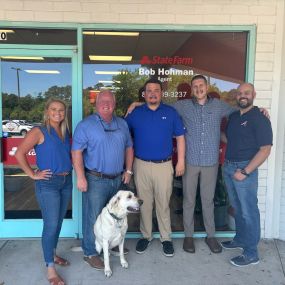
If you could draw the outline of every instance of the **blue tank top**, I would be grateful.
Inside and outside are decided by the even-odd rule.
[[[63,142],[51,126],[49,134],[46,127],[40,127],[40,131],[41,130],[44,136],[44,142],[35,146],[36,157],[37,165],[40,170],[50,169],[54,174],[70,171],[72,170],[71,153],[71,145],[69,135],[67,131]]]

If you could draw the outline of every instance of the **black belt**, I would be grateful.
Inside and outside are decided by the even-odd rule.
[[[226,163],[232,164],[236,164],[243,163],[248,161],[250,160],[240,161],[234,161],[226,159],[223,161]]]
[[[165,159],[159,160],[149,160],[143,159],[139,157],[135,157],[143,161],[155,163],[162,163],[170,161],[172,158],[173,157],[169,157]]]
[[[101,178],[114,179],[121,175],[121,173],[113,175],[105,174],[103,174],[103,173],[92,170],[90,170],[85,168],[85,172],[89,173],[90,174]]]

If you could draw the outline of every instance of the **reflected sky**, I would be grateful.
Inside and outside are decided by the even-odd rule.
[[[20,68],[19,74],[20,92],[21,97],[29,94],[34,97],[38,96],[40,92],[43,93],[48,90],[52,86],[62,86],[71,85],[72,76],[71,63],[53,63],[31,62],[8,62],[2,61],[1,67],[2,79],[2,93],[17,94],[17,74],[16,70],[11,68]],[[101,75],[95,74],[95,71],[113,71],[126,70],[133,71],[141,67],[141,65],[129,64],[83,64],[83,88],[93,87],[100,81],[111,81],[113,75]],[[211,77],[210,82],[218,87],[222,91],[228,91],[237,87],[238,84],[218,79]],[[60,74],[36,74],[28,73],[24,70],[29,70],[32,69],[58,70]]]

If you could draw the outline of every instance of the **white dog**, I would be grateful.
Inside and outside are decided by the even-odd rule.
[[[144,203],[139,199],[132,193],[133,192],[120,190],[116,195],[114,195],[98,217],[94,226],[94,231],[96,238],[96,251],[100,254],[101,250],[103,249],[105,269],[104,270],[106,276],[109,277],[113,274],[110,267],[109,253],[109,249],[119,246],[120,258],[120,263],[123,268],[128,268],[128,263],[125,258],[123,250],[124,246],[124,240],[126,232],[128,227],[127,220],[127,214],[133,212],[138,212],[141,204]]]

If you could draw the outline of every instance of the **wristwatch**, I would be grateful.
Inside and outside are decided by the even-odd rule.
[[[132,171],[127,169],[126,172],[127,173],[131,175],[133,175],[133,172]]]
[[[249,176],[251,175],[247,173],[245,169],[241,169],[240,172],[244,175],[248,177]]]

